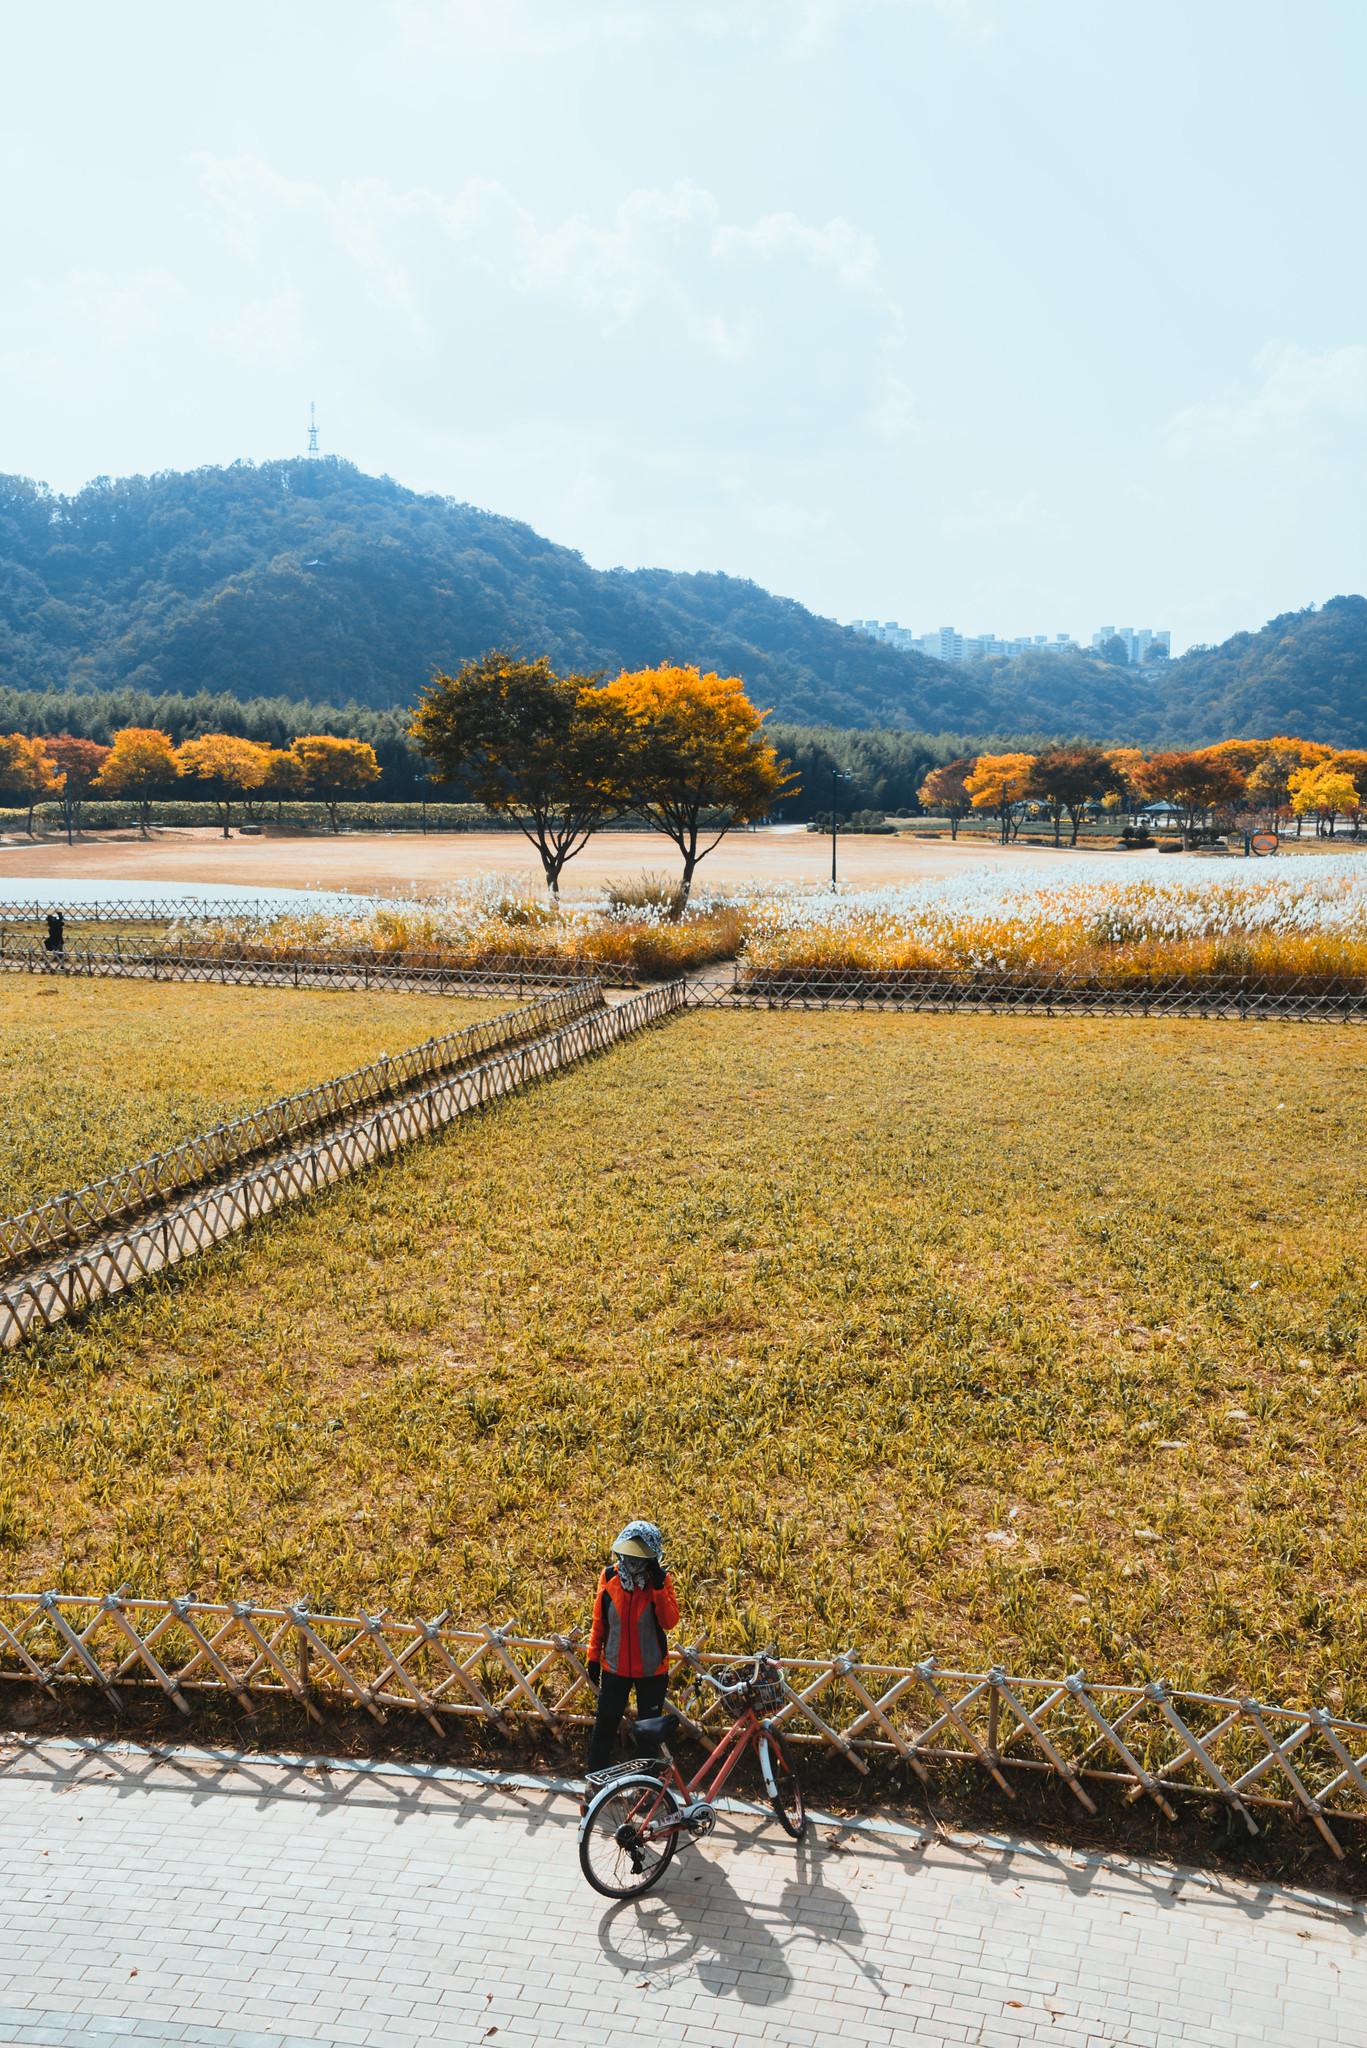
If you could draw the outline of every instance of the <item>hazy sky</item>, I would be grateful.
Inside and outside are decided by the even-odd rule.
[[[0,465],[72,489],[91,476],[303,452],[309,399],[316,398],[324,447],[374,471],[525,519],[596,563],[727,569],[828,612],[1005,633],[1169,624],[1182,645],[1366,584],[1367,282],[1362,245],[1367,9],[1362,0],[386,0],[8,3],[1,246]]]

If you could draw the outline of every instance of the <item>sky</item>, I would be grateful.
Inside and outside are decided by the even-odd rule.
[[[350,0],[127,1],[7,2],[7,117],[0,135],[0,467],[72,491],[89,478],[303,453],[313,399],[323,448],[370,471],[524,520],[596,564],[729,571],[833,615],[1007,635],[1166,625],[1180,648],[1367,584],[1367,269],[1362,260],[1367,12],[1360,0]]]

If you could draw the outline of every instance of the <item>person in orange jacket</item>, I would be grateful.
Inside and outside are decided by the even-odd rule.
[[[586,1668],[599,1696],[586,1769],[599,1770],[611,1761],[614,1741],[634,1685],[638,1719],[658,1715],[663,1711],[668,1675],[667,1630],[678,1624],[679,1608],[671,1574],[665,1569],[663,1536],[655,1524],[638,1520],[629,1522],[612,1544],[612,1558],[599,1576]]]

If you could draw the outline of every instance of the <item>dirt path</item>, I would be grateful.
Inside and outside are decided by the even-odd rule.
[[[143,842],[134,834],[89,838],[70,847],[56,839],[0,844],[0,876],[3,880],[82,878],[158,883],[224,884],[355,890],[375,894],[438,893],[451,883],[496,874],[529,889],[541,889],[540,868],[527,842],[517,833],[422,834],[345,834],[338,838],[223,837],[209,828],[170,828]],[[839,842],[839,876],[852,886],[873,887],[953,873],[986,863],[1053,872],[1066,879],[1078,855],[1046,848],[996,845],[985,841],[939,842],[903,836],[848,837]],[[752,882],[826,884],[830,874],[830,840],[801,829],[781,827],[730,835],[699,869],[700,883],[726,886]],[[566,872],[565,895],[597,894],[605,883],[656,871],[672,877],[678,862],[670,845],[654,834],[606,832],[597,836]]]

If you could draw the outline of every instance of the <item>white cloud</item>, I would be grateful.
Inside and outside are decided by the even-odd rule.
[[[300,250],[299,223],[312,219],[325,243],[359,271],[373,300],[397,314],[420,343],[431,346],[442,325],[437,309],[456,287],[451,258],[520,297],[559,297],[594,319],[607,334],[641,321],[671,325],[701,353],[724,363],[758,359],[779,322],[778,285],[805,297],[813,320],[831,294],[804,281],[818,272],[879,310],[874,345],[889,349],[901,340],[901,311],[881,284],[877,242],[843,218],[811,225],[789,212],[766,215],[748,225],[724,222],[715,195],[688,181],[630,191],[601,219],[580,212],[543,224],[499,182],[473,178],[450,197],[423,187],[399,189],[378,180],[344,181],[331,188],[285,177],[258,158],[199,159],[202,182],[232,250],[248,265],[261,266],[276,236]]]
[[[891,444],[913,439],[925,438],[931,431],[922,417],[911,388],[902,377],[892,372],[885,379],[883,387],[869,413],[869,427],[879,440]]]
[[[652,12],[642,5],[591,5],[588,0],[392,0],[392,12],[406,42],[418,50],[439,52],[463,58],[490,57],[507,59],[552,58],[580,48],[610,43],[636,43],[648,34],[652,25]]]
[[[712,240],[713,253],[722,259],[770,262],[792,256],[833,271],[842,284],[855,288],[871,287],[877,276],[880,252],[874,239],[837,216],[821,228],[803,222],[790,211],[765,215],[749,228],[730,226],[718,228]]]
[[[231,358],[244,366],[283,370],[299,365],[307,350],[301,295],[288,289],[266,298],[250,298],[216,332],[216,339]]]
[[[1069,530],[1066,523],[1046,505],[1037,491],[1031,490],[1016,497],[1008,497],[986,489],[974,492],[965,506],[943,513],[939,523],[942,534],[951,539],[976,538],[1005,532],[1057,539],[1065,536]]]
[[[1357,343],[1319,351],[1294,344],[1277,344],[1264,349],[1257,359],[1258,381],[1240,393],[1180,410],[1167,421],[1163,441],[1169,453],[1179,456],[1252,456],[1294,459],[1346,424],[1367,420],[1367,347]]]
[[[970,43],[985,46],[996,34],[996,21],[979,0],[722,0],[624,0],[624,4],[597,4],[591,0],[391,0],[391,11],[408,46],[456,61],[554,59],[588,48],[634,45],[665,36],[716,42],[738,40],[798,56],[817,54],[859,17],[938,16]]]
[[[144,342],[162,327],[167,316],[185,296],[180,280],[163,270],[144,269],[119,278],[100,270],[82,269],[71,272],[60,285],[57,296],[62,318],[96,329],[101,342],[116,349]]]

